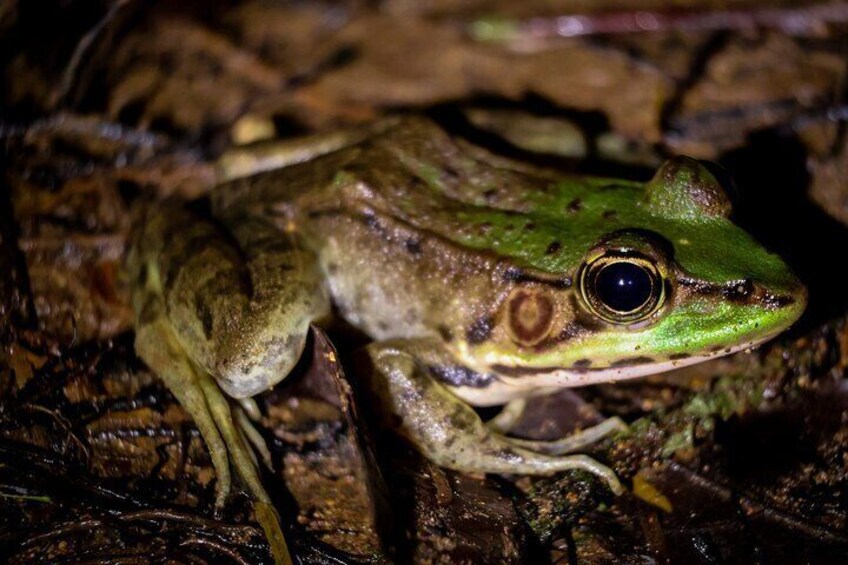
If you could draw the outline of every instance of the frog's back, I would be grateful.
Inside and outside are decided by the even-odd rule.
[[[296,216],[301,227],[314,223],[310,219],[343,211],[373,217],[391,218],[429,235],[454,243],[466,250],[501,255],[524,267],[560,272],[577,262],[591,240],[619,224],[639,222],[631,216],[640,214],[636,203],[644,185],[617,179],[563,176],[494,156],[484,150],[450,136],[426,118],[414,117],[395,121],[359,143],[297,165],[231,184],[226,190],[216,192],[218,210],[243,209],[246,204],[261,210],[261,214],[290,220]]]
[[[587,224],[598,224],[596,216],[607,214],[599,230],[613,229],[618,219],[604,203],[619,201],[623,208],[634,200],[632,192],[642,185],[603,179],[565,179],[500,158],[453,138],[425,118],[405,118],[361,142],[313,160],[254,178],[250,182],[236,181],[215,194],[217,211],[239,210],[274,218],[281,229],[298,231],[318,251],[330,290],[344,317],[376,338],[415,337],[437,333],[442,337],[479,327],[497,301],[502,300],[517,281],[537,280],[561,287],[568,287],[588,241],[596,236]]]
[[[406,118],[359,143],[305,163],[263,175],[249,183],[234,183],[216,196],[219,210],[254,208],[254,212],[276,218],[281,229],[300,231],[319,253],[333,297],[345,317],[376,338],[413,337],[435,333],[442,336],[476,327],[517,282],[532,279],[567,288],[589,241],[620,221],[602,202],[619,201],[623,207],[633,204],[633,191],[641,191],[641,185],[603,179],[567,179],[493,156],[480,149],[452,138],[432,122],[422,118]]]

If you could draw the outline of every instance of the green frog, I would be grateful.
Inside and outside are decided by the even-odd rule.
[[[699,161],[681,156],[667,161],[647,184],[608,178],[571,177],[499,157],[452,136],[424,117],[404,117],[346,135],[310,139],[292,154],[240,152],[221,162],[224,181],[210,194],[211,209],[205,214],[176,202],[137,207],[128,264],[132,279],[138,354],[160,375],[194,419],[208,445],[218,477],[218,503],[222,504],[230,485],[230,462],[267,513],[270,503],[259,479],[253,452],[268,455],[250,420],[258,411],[249,398],[272,387],[289,374],[303,352],[310,325],[337,314],[374,340],[368,348],[379,407],[418,450],[438,465],[465,472],[543,474],[578,468],[600,476],[617,493],[622,487],[612,470],[577,451],[622,425],[614,419],[561,440],[540,443],[509,436],[509,429],[527,398],[560,389],[655,374],[755,346],[791,326],[806,308],[806,290],[785,264],[730,221],[731,201],[714,176]],[[506,405],[495,420],[484,423],[472,407]]]

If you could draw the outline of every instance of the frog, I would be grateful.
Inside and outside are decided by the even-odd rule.
[[[136,320],[136,349],[192,416],[208,446],[217,476],[217,504],[221,505],[229,492],[231,464],[268,517],[271,502],[261,483],[257,459],[267,460],[267,449],[252,423],[259,411],[252,398],[287,378],[303,355],[311,325],[339,318],[371,338],[365,349],[376,407],[408,442],[436,465],[462,472],[543,475],[578,469],[600,477],[614,493],[624,490],[614,471],[580,451],[624,425],[614,418],[555,441],[532,441],[509,434],[529,399],[560,390],[651,375],[755,347],[789,328],[804,312],[808,292],[784,261],[732,222],[729,193],[705,163],[682,155],[667,160],[647,182],[568,174],[488,152],[423,116],[404,116],[331,136],[314,136],[287,148],[235,150],[218,161],[220,181],[202,207],[171,201],[146,203],[135,208],[128,261]],[[504,411],[486,423],[478,408],[502,405]],[[269,536],[281,536],[273,527],[265,527]]]

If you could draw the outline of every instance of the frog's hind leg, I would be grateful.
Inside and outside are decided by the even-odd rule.
[[[381,397],[384,407],[400,419],[400,430],[428,459],[441,466],[466,472],[531,474],[544,475],[566,470],[579,469],[592,473],[604,480],[615,494],[623,491],[622,487],[613,470],[584,455],[553,456],[535,452],[513,443],[511,439],[490,429],[470,407],[432,377],[426,364],[421,361],[420,349],[430,347],[426,342],[397,341],[371,344],[368,349],[375,371],[375,389]]]
[[[165,304],[165,315],[177,339],[190,359],[214,378],[229,396],[237,399],[246,398],[268,389],[287,376],[299,359],[305,345],[310,322],[329,311],[329,300],[322,284],[317,259],[293,237],[282,232],[270,222],[248,216],[226,218],[226,231],[177,204],[164,204],[134,212],[133,238],[128,264],[134,287],[141,286],[136,279],[143,272],[155,273],[158,283],[157,290]]]
[[[206,443],[217,477],[215,507],[222,508],[231,488],[230,463],[253,496],[256,516],[266,535],[277,563],[291,563],[287,547],[275,510],[261,482],[254,459],[233,420],[231,407],[209,375],[193,365],[179,345],[164,317],[147,320],[137,331],[135,345],[137,352],[165,383],[192,418]],[[265,449],[259,453],[269,460],[270,456]],[[148,313],[155,308],[148,308]]]
[[[163,380],[194,419],[209,448],[218,478],[216,502],[220,508],[230,488],[230,463],[251,493],[256,513],[278,562],[290,562],[276,514],[262,485],[255,460],[246,439],[256,445],[263,460],[269,457],[263,440],[245,417],[240,419],[218,386],[223,386],[232,396],[243,397],[264,390],[286,376],[301,354],[311,316],[321,300],[301,295],[309,286],[308,280],[285,287],[285,275],[272,277],[269,281],[251,279],[277,268],[282,273],[298,274],[298,268],[310,268],[296,263],[291,253],[281,258],[275,255],[268,228],[245,238],[261,244],[253,248],[238,249],[209,222],[205,222],[179,206],[165,207],[139,212],[127,263],[132,282],[138,353]],[[256,406],[243,403],[251,413]]]
[[[394,118],[385,118],[380,122],[357,127],[307,135],[291,139],[278,139],[256,143],[245,147],[239,147],[228,150],[216,162],[216,180],[220,183],[255,175],[264,172],[283,168],[305,162],[360,142],[395,123]]]
[[[553,440],[531,440],[509,437],[505,438],[515,445],[522,448],[551,455],[561,455],[574,452],[587,447],[599,441],[612,433],[627,431],[628,427],[625,422],[618,417],[611,417],[595,425],[581,430],[559,439]],[[493,431],[505,436],[519,421],[526,408],[527,401],[523,397],[511,401],[505,405],[500,413],[486,423]]]
[[[269,221],[249,216],[234,216],[226,219],[229,231],[235,240],[243,263],[242,276],[247,278],[248,298],[244,303],[239,322],[235,324],[225,317],[230,309],[224,308],[212,324],[221,329],[212,336],[215,369],[212,373],[223,389],[233,398],[244,399],[270,388],[290,373],[303,352],[311,322],[329,313],[329,298],[323,283],[316,256],[302,245],[296,237],[279,229]],[[196,308],[196,316],[202,316],[205,312]],[[219,301],[227,300],[227,296],[220,296]],[[255,416],[254,410],[248,410],[249,415]]]

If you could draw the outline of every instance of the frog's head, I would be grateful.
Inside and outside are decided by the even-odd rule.
[[[532,379],[540,385],[572,385],[652,374],[757,345],[781,332],[798,319],[806,306],[806,290],[779,257],[769,252],[728,219],[731,209],[730,199],[711,173],[696,160],[680,157],[666,162],[647,185],[626,184],[562,188],[562,202],[580,200],[579,213],[571,218],[567,228],[540,217],[543,236],[573,243],[556,254],[530,263],[529,274],[507,289],[495,315],[491,316],[493,328],[485,342],[464,344],[463,353],[506,375]],[[565,284],[550,284],[546,278],[554,275]]]

